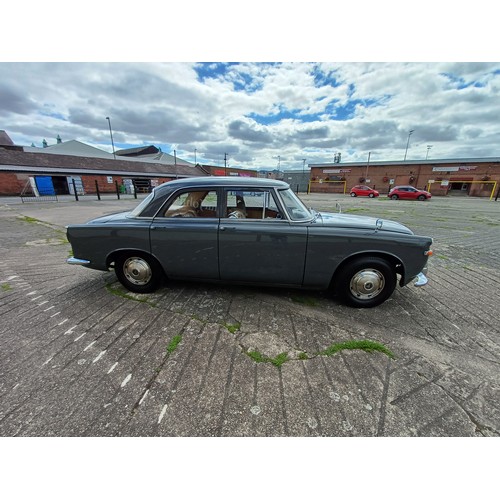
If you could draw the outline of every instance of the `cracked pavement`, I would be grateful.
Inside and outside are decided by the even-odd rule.
[[[498,436],[500,432],[500,328],[498,321],[500,298],[500,203],[471,198],[434,198],[429,202],[353,199],[344,195],[301,195],[306,204],[318,210],[334,210],[338,201],[345,211],[394,219],[410,226],[416,233],[433,236],[435,256],[430,259],[428,286],[398,288],[392,298],[374,310],[349,309],[325,293],[171,282],[150,296],[128,294],[113,275],[65,264],[70,248],[64,240],[64,225],[137,205],[135,200],[117,200],[21,204],[12,199],[0,199],[0,436]],[[394,360],[380,352],[344,350],[332,356],[318,355],[332,344],[353,340],[377,341],[395,354]],[[284,353],[288,356],[279,367],[271,362]],[[253,351],[263,355],[263,363],[248,355]]]

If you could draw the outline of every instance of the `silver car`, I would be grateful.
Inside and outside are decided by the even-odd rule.
[[[148,293],[157,289],[165,279],[186,280],[277,286],[324,290],[331,289],[349,305],[356,307],[371,307],[379,305],[392,295],[397,283],[404,286],[415,280],[417,285],[427,284],[426,267],[432,244],[431,237],[418,236],[402,224],[389,220],[335,213],[321,213],[308,209],[286,183],[274,180],[238,177],[201,177],[172,181],[159,186],[132,211],[99,217],[85,224],[68,226],[67,235],[73,249],[73,255],[67,262],[103,271],[113,268],[119,281],[131,292]]]

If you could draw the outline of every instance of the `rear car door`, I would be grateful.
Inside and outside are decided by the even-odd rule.
[[[189,189],[180,191],[174,194],[153,220],[150,229],[150,237],[151,251],[160,262],[165,270],[167,276],[174,278],[219,279],[218,256],[218,232],[219,220],[217,216],[217,203],[218,197],[217,190],[204,189]]]

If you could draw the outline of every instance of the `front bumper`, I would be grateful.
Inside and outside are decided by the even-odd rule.
[[[427,285],[428,281],[427,274],[427,267],[425,267],[416,277],[416,282],[415,280],[414,286],[420,287],[423,286]]]

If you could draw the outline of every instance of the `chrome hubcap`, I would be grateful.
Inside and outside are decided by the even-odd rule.
[[[361,300],[367,300],[375,297],[383,291],[385,284],[384,275],[375,269],[363,269],[355,274],[352,278],[350,284],[350,292],[356,297]]]
[[[133,257],[126,260],[123,265],[123,271],[126,278],[132,283],[136,285],[146,285],[150,280],[152,276],[152,272],[150,267],[148,263],[144,260],[138,257]]]

